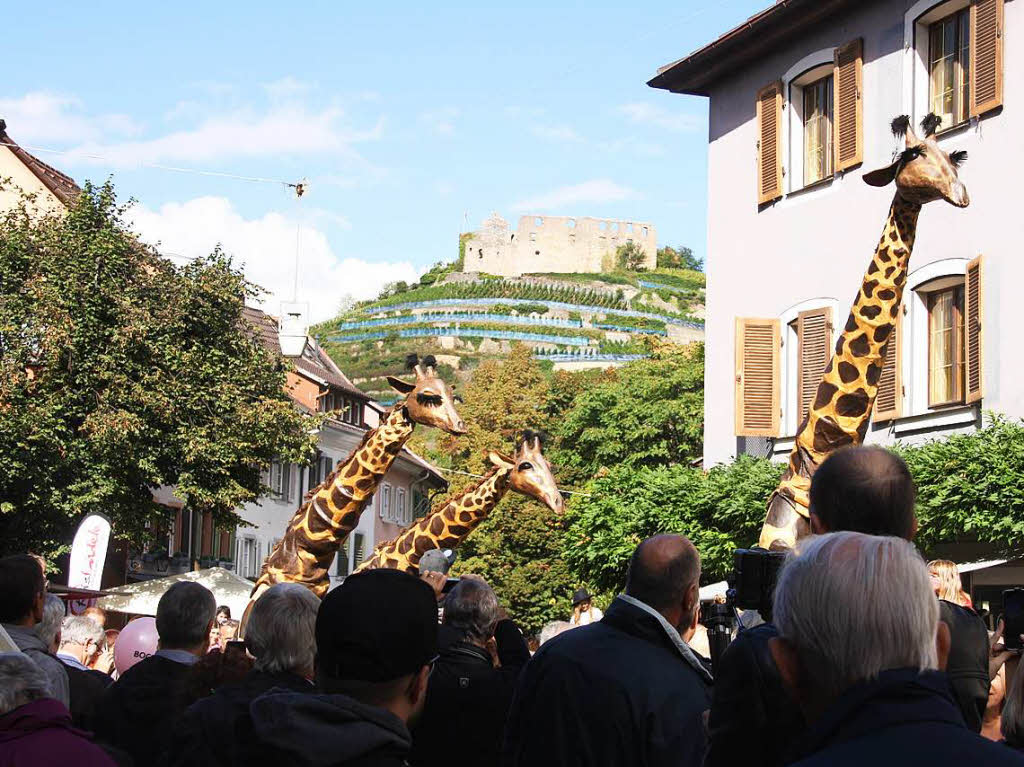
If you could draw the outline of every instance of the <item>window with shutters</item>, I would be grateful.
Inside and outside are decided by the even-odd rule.
[[[365,535],[362,533],[356,532],[353,536],[353,556],[352,563],[353,569],[357,568],[365,559],[366,550]]]
[[[392,507],[392,487],[389,483],[384,483],[381,488],[380,495],[380,517],[383,521],[390,522],[394,522]]]
[[[269,479],[269,483],[272,495],[278,500],[285,502],[290,501],[290,489],[291,479],[290,464],[278,461],[272,461],[270,466]]]
[[[411,520],[407,518],[406,489],[401,487],[396,488],[395,501],[395,521],[401,525],[408,525]]]
[[[778,436],[781,418],[780,391],[780,354],[781,338],[780,323],[779,319],[736,318],[736,342],[735,415],[737,436]]]
[[[965,283],[965,391],[967,403],[973,403],[982,399],[984,392],[984,337],[983,333],[984,305],[984,290],[982,269],[983,257],[979,256],[968,263],[966,272]]]
[[[895,325],[888,338],[881,372],[879,378],[874,409],[873,420],[877,422],[894,420],[902,416],[903,404],[902,351],[903,340],[902,319],[903,314],[901,310],[897,316]]]
[[[965,125],[970,118],[983,115],[1003,105],[1003,30],[1004,0],[947,0],[931,3],[920,0],[905,14],[905,46],[916,54],[907,59],[909,68],[903,74],[913,82],[913,121],[917,123],[930,111],[942,117],[941,132]]]
[[[798,361],[796,414],[798,426],[802,422],[815,398],[821,379],[832,353],[832,332],[831,309],[825,308],[800,313],[796,322],[798,349],[797,353]]]

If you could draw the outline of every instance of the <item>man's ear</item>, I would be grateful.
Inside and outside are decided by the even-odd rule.
[[[812,512],[809,515],[809,520],[811,532],[814,535],[822,535],[827,533],[828,531],[821,522],[820,517]]]
[[[412,678],[408,690],[409,702],[414,707],[418,706],[423,700],[427,692],[429,678],[431,669],[429,665],[426,665],[416,674]]]
[[[937,626],[935,642],[936,646],[938,662],[938,669],[942,671],[946,671],[951,645],[951,636],[949,626],[941,620],[939,620]]]
[[[778,669],[784,686],[789,694],[799,703],[801,698],[802,680],[802,670],[797,649],[791,642],[781,637],[775,637],[769,640],[769,649]]]

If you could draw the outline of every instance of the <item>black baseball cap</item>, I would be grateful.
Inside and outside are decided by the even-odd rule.
[[[379,682],[393,680],[418,671],[436,657],[438,650],[437,602],[434,591],[416,576],[395,569],[375,569],[350,576],[337,588],[329,592],[320,605],[316,622],[317,661],[320,674],[334,679]]]

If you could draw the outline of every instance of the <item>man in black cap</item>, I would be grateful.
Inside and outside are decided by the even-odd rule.
[[[257,699],[249,706],[253,725],[252,753],[247,764],[365,767],[403,766],[412,744],[408,726],[423,711],[429,674],[438,654],[435,592],[418,577],[396,570],[379,569],[351,576],[324,598],[317,615],[316,628],[318,694],[273,691]]]

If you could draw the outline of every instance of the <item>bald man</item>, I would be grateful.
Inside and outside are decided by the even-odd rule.
[[[524,670],[508,719],[502,764],[525,767],[539,764],[580,765],[636,765],[646,767],[701,765],[706,749],[704,718],[709,707],[712,679],[705,662],[686,643],[696,624],[699,605],[700,556],[688,539],[679,535],[659,535],[642,542],[631,557],[625,591],[611,603],[600,622],[566,631],[543,645]]]

